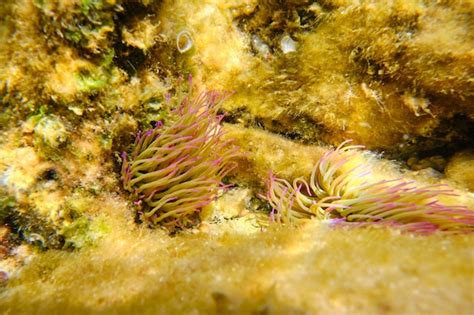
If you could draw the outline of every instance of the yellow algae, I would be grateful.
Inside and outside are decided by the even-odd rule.
[[[473,174],[474,162],[474,153],[471,151],[461,151],[454,155],[446,167],[446,177],[453,182],[470,191],[470,192],[474,192],[474,179]]]
[[[131,46],[136,47],[146,52],[150,48],[153,46],[160,37],[159,29],[159,25],[154,24],[147,19],[143,19],[145,20],[138,21],[129,29],[127,28],[123,29],[122,32],[123,39],[126,44]]]
[[[384,229],[350,230],[332,230],[315,222],[300,229],[277,229],[251,235],[233,234],[210,235],[204,234],[188,235],[172,238],[159,231],[123,228],[122,222],[116,222],[112,234],[95,247],[72,253],[51,251],[30,262],[19,277],[9,282],[10,293],[1,297],[0,308],[15,313],[29,313],[33,311],[43,313],[67,312],[76,314],[93,312],[120,313],[214,313],[228,308],[230,315],[265,311],[272,314],[301,313],[324,314],[328,312],[339,314],[354,313],[391,313],[396,314],[449,313],[468,314],[472,306],[472,282],[462,280],[474,273],[472,265],[464,263],[473,259],[472,238],[464,236],[445,238],[439,236],[417,237],[399,235]],[[442,258],[449,253],[450,259]]]

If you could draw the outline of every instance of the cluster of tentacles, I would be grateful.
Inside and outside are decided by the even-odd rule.
[[[385,180],[373,182],[369,182],[371,171],[369,166],[363,163],[357,158],[359,146],[347,146],[347,141],[336,148],[326,152],[316,164],[311,173],[309,182],[302,178],[295,179],[292,184],[271,174],[267,184],[268,192],[262,197],[269,202],[272,208],[269,221],[287,224],[299,223],[306,219],[316,218],[325,220],[338,225],[350,225],[355,226],[379,224],[393,226],[403,230],[423,234],[428,234],[438,231],[458,233],[465,233],[474,232],[474,211],[463,206],[444,205],[438,197],[456,195],[447,185],[432,185],[419,187],[416,182],[402,179]]]
[[[133,193],[136,205],[140,208],[139,212],[141,220],[154,225],[159,224],[171,230],[188,227],[197,223],[199,210],[214,199],[218,190],[223,188],[222,178],[235,166],[231,159],[238,154],[238,148],[229,141],[222,140],[224,133],[220,125],[223,116],[217,114],[218,107],[227,95],[214,92],[204,92],[195,98],[185,97],[175,112],[177,119],[165,127],[161,122],[156,123],[155,128],[143,132],[138,132],[131,154],[122,153],[122,179],[124,188]]]

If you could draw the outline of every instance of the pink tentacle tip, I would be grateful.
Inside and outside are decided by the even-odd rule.
[[[218,159],[212,161],[212,165],[215,166],[216,166],[222,163],[223,159],[222,158],[218,158]]]
[[[348,222],[343,218],[334,218],[332,219],[328,219],[327,222],[328,222],[330,226],[334,226],[346,223]]]
[[[277,212],[278,211],[274,208],[273,207],[270,213],[270,220],[271,222],[275,222],[275,216]]]
[[[227,191],[235,187],[235,185],[233,184],[225,184],[221,182],[220,184],[219,182],[219,187],[225,191]]]
[[[127,153],[124,151],[123,150],[120,156],[123,163],[124,162],[127,160]]]

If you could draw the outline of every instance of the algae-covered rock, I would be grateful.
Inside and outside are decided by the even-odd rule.
[[[336,144],[347,138],[351,138],[370,147],[405,155],[416,151],[472,144],[468,135],[472,130],[473,113],[472,108],[472,39],[468,31],[472,26],[469,17],[471,6],[453,2],[426,5],[423,1],[358,2],[352,1],[326,1],[319,3],[304,1],[282,3],[270,1],[226,2],[226,6],[215,6],[193,2],[172,1],[163,9],[163,32],[170,37],[185,26],[193,36],[195,51],[179,57],[188,60],[188,69],[207,86],[239,91],[226,106],[233,118],[312,143],[318,140]],[[215,22],[208,28],[208,20]]]
[[[0,0],[0,313],[50,313],[283,314],[469,314],[473,308],[473,177],[473,23],[474,5],[468,1],[248,0]],[[170,233],[159,224],[151,228],[142,222],[145,201],[152,211],[168,203],[171,218],[196,191],[213,192],[207,201],[195,200],[193,227],[180,226]],[[208,152],[216,153],[210,140],[215,135],[239,147],[239,153],[230,157],[184,154],[172,162],[179,152],[195,152],[197,125],[202,125],[207,112],[209,135],[198,139]],[[200,157],[214,166],[229,158],[235,167],[220,183],[191,181]],[[392,211],[413,219],[407,225],[427,229],[419,210],[436,226],[436,213],[452,218],[440,231],[433,229],[425,236],[383,221]],[[313,210],[319,206],[329,219],[303,220],[296,226],[273,224],[280,209]],[[182,112],[190,100],[223,93],[227,96],[211,116],[204,108]],[[129,161],[137,176],[150,184],[140,188],[148,194],[138,194],[134,181],[126,190],[124,151],[135,155]],[[359,194],[351,201],[335,194],[319,198],[326,192],[367,190],[370,184],[384,187],[380,196]],[[350,155],[336,162],[328,157],[346,139],[353,139]],[[183,135],[165,134],[165,145],[158,145],[157,137],[179,120]],[[358,208],[358,225],[346,224],[341,214]],[[281,200],[272,195],[271,182],[288,183],[280,192]],[[141,145],[162,155],[143,158]],[[385,216],[363,216],[378,210],[383,200]],[[153,198],[165,185],[169,199]],[[156,128],[152,138],[142,138],[150,128]],[[166,167],[154,169],[160,160]]]
[[[33,131],[34,133],[34,144],[38,147],[40,151],[46,150],[45,155],[48,150],[53,150],[58,149],[61,145],[65,143],[67,139],[67,129],[63,122],[57,117],[52,116],[50,117],[45,116],[38,121],[35,126]]]
[[[464,187],[472,192],[474,191],[474,152],[470,151],[461,151],[454,155],[451,159],[446,167],[446,176],[451,180],[455,182]]]

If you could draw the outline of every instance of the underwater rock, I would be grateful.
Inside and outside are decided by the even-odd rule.
[[[473,227],[463,221],[474,207],[472,178],[474,118],[472,86],[472,25],[473,5],[465,1],[243,0],[19,0],[0,3],[0,313],[116,313],[211,314],[217,312],[240,314],[469,314],[473,311],[473,234],[450,234],[459,223],[469,233]],[[215,145],[212,135],[198,137],[207,127],[240,147],[243,154],[236,157],[237,167],[210,184],[193,186],[179,196],[198,199],[191,207],[196,220],[171,234],[139,223],[144,204],[163,201],[145,185],[123,185],[120,152],[131,152],[137,130],[148,130],[161,121],[165,127],[152,131],[155,141],[163,134],[173,139],[180,129],[167,128],[187,115],[176,114],[176,105],[196,90],[231,92],[228,100],[212,113],[222,124],[212,130],[213,120],[193,120],[188,135],[205,146]],[[309,177],[317,162],[324,163],[316,183],[344,183],[347,179],[377,183],[379,197],[371,200],[366,187],[354,184],[356,203],[335,209],[329,220],[304,219],[295,226],[268,224],[268,217],[275,216],[270,200],[261,199],[270,171],[284,182]],[[177,165],[180,173],[190,175],[213,170],[221,161],[206,149],[191,158],[197,143],[183,141],[179,147],[169,147],[170,155],[188,149]],[[393,224],[376,224],[366,217],[381,203],[384,218],[392,218],[389,208],[393,205],[397,216],[411,219],[400,223],[435,233],[420,236]],[[327,163],[327,152],[349,138],[368,148],[334,163]],[[154,170],[153,189],[167,192],[197,182],[180,177],[178,186],[159,176],[165,167]],[[315,190],[306,190],[306,196],[294,199],[307,207],[317,206]],[[165,213],[182,213],[189,209],[169,199]],[[142,180],[151,174],[135,166],[133,176]],[[349,170],[355,163],[371,170],[370,175]],[[433,205],[445,205],[441,218],[431,212]],[[152,153],[142,164],[146,169],[154,164]],[[182,82],[190,73],[194,79],[193,88]],[[435,229],[415,220],[420,219],[439,226]],[[344,171],[354,176],[330,178]],[[162,149],[146,143],[147,152]],[[400,179],[395,189],[386,181]],[[451,188],[436,191],[433,184]],[[403,183],[416,183],[416,189]]]

